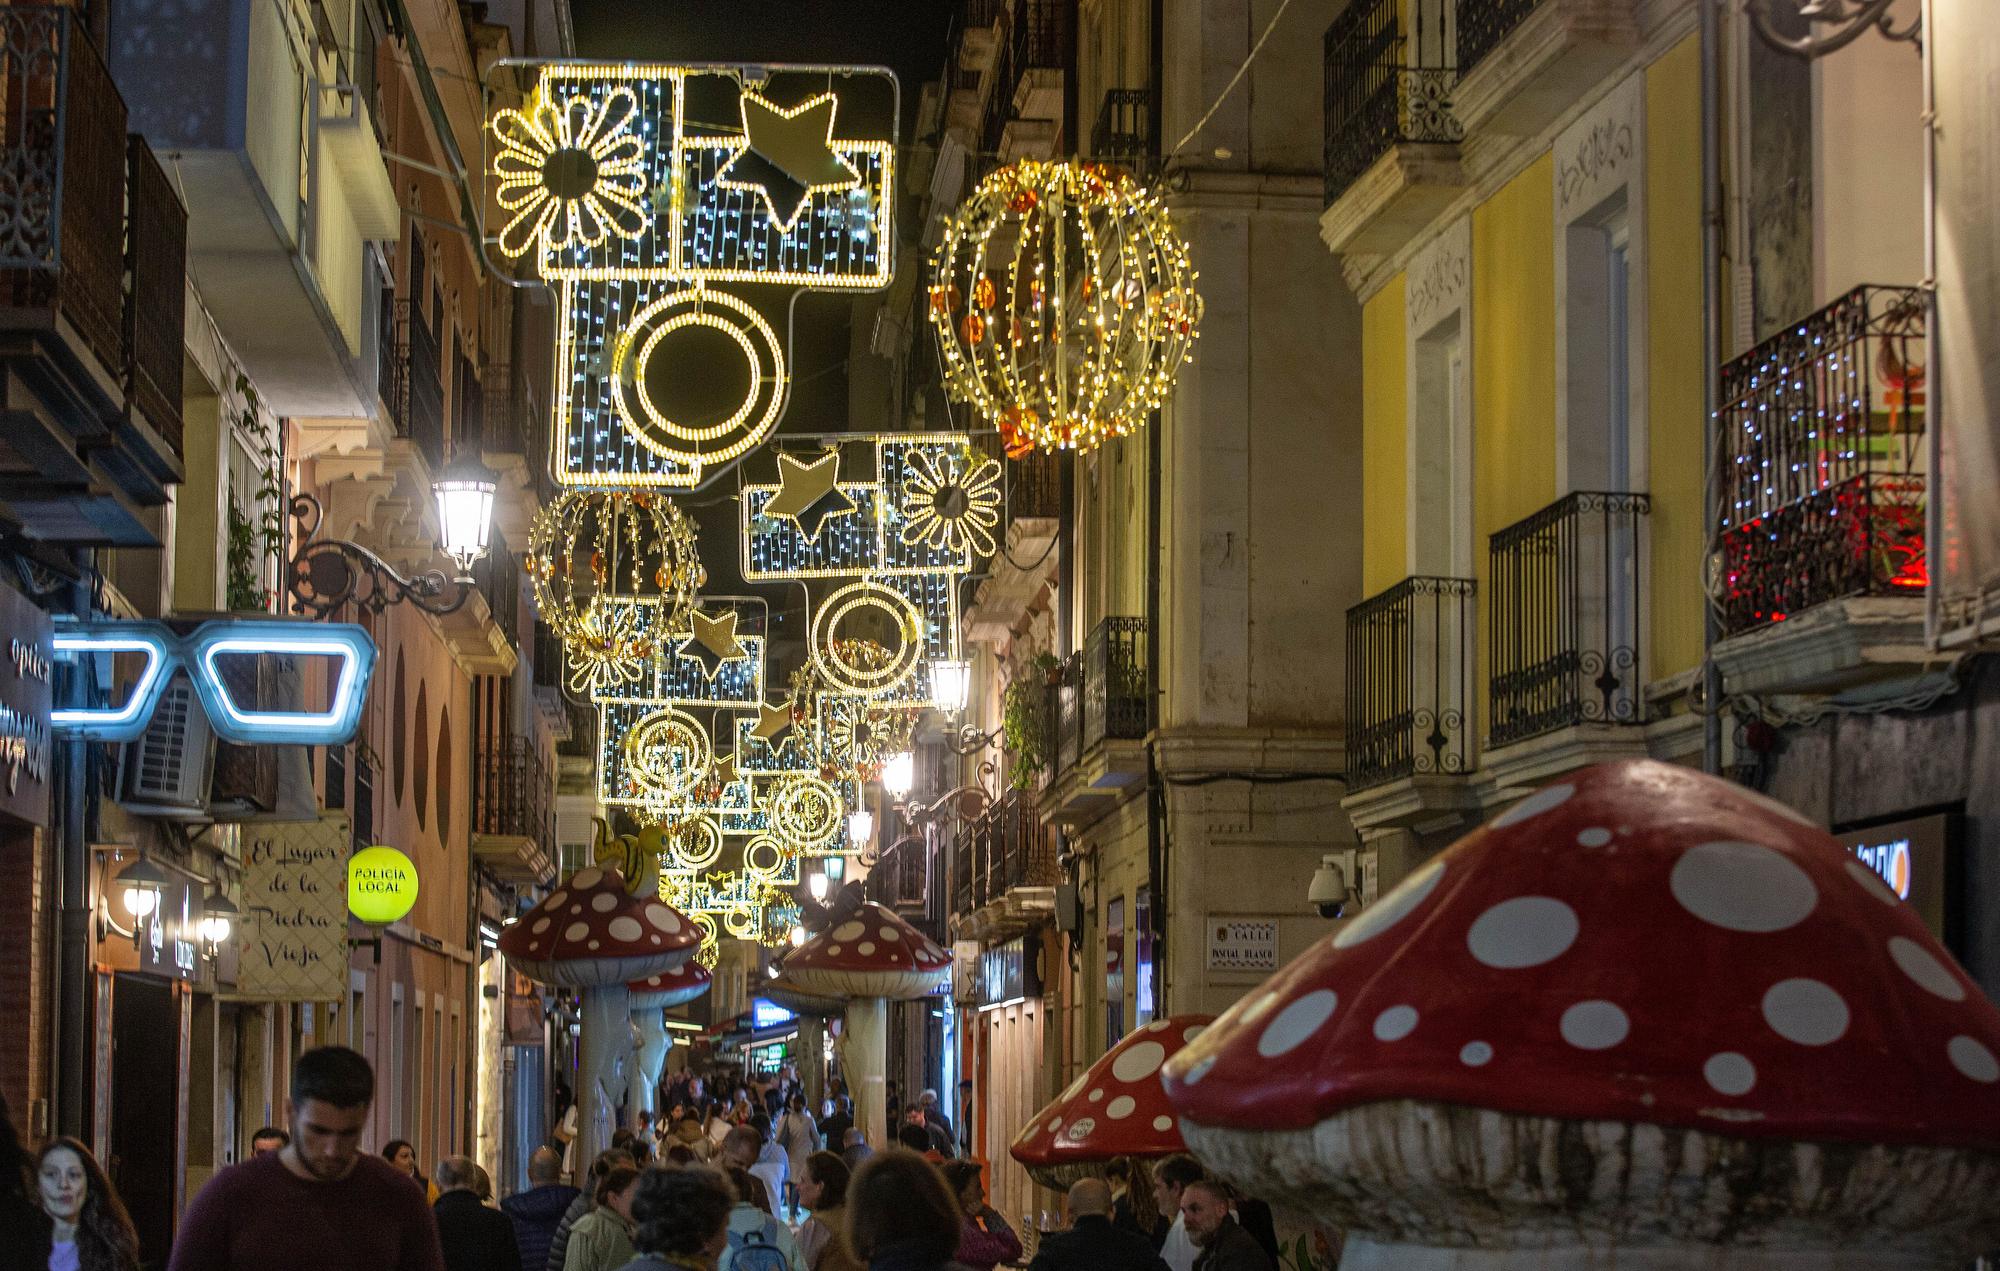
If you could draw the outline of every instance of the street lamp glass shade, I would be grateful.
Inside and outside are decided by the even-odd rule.
[[[224,893],[218,891],[206,897],[203,904],[203,915],[200,921],[200,934],[210,945],[217,945],[228,939],[231,933],[233,921],[240,912]]]
[[[931,663],[931,678],[934,698],[943,710],[954,715],[963,713],[969,701],[970,662],[962,660],[939,660]]]
[[[491,523],[497,484],[494,474],[475,458],[468,457],[453,462],[433,484],[443,548],[458,564],[463,573],[486,554],[490,545]]]
[[[914,768],[915,758],[912,752],[900,751],[888,757],[881,771],[881,783],[884,790],[898,801],[909,795],[914,786],[915,777]]]
[[[841,881],[844,877],[845,859],[839,856],[832,856],[825,859],[823,866],[824,875],[829,881],[830,886]]]
[[[166,881],[166,875],[156,866],[142,856],[117,874],[116,881],[124,908],[133,918],[143,918],[151,914],[158,904],[160,890]]]
[[[790,942],[793,947],[801,947],[805,942],[807,937],[804,929],[795,927],[790,934]]]
[[[816,902],[824,902],[831,886],[826,873],[814,873],[807,878],[808,891]]]
[[[866,809],[857,809],[849,813],[847,818],[848,834],[850,845],[857,848],[863,847],[871,841],[874,833],[874,814]]]

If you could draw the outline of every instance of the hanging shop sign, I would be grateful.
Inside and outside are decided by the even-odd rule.
[[[1210,917],[1207,927],[1206,969],[1214,971],[1239,971],[1266,972],[1276,970],[1278,965],[1277,923],[1273,921],[1249,921]]]
[[[346,812],[324,812],[318,821],[245,826],[242,908],[246,917],[237,966],[238,996],[262,1000],[327,1001],[344,998],[348,980],[346,872],[351,839]]]
[[[384,925],[397,921],[407,915],[415,905],[419,890],[418,872],[406,855],[391,847],[375,845],[355,854],[347,864],[346,892],[348,909],[356,917],[369,924]]]
[[[1931,932],[1956,954],[1963,955],[1962,929],[1954,900],[1961,890],[1956,884],[1962,864],[1959,816],[1953,811],[1834,831],[1837,840],[1919,914]]]
[[[4,661],[0,661],[0,816],[42,826],[47,823],[49,806],[51,681],[53,652],[51,617],[12,588],[0,584],[0,637],[6,641]]]
[[[187,672],[217,737],[238,745],[271,744],[338,745],[353,739],[377,652],[366,630],[354,624],[327,624],[301,619],[221,619],[202,623],[184,635],[162,621],[57,619],[52,651],[57,660],[94,663],[100,683],[115,684],[117,700],[109,705],[52,710],[52,733],[63,739],[128,742],[143,735],[176,669]],[[244,660],[267,657],[334,660],[337,664],[325,709],[280,708],[242,687],[258,680],[239,673]]]
[[[1026,937],[1017,937],[980,952],[977,1006],[983,1008],[1008,1004],[1043,995],[1043,987],[1037,950],[1030,950]]]

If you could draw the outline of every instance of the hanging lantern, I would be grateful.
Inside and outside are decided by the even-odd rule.
[[[670,655],[675,635],[685,630],[695,598],[707,577],[698,557],[695,525],[668,499],[646,491],[565,490],[539,512],[532,526],[526,566],[532,582],[538,613],[564,643],[571,669],[571,688],[580,694],[610,683],[635,681],[647,664]]]
[[[1003,434],[1013,458],[1037,449],[1084,451],[1138,429],[1171,391],[1181,365],[1190,360],[1202,309],[1188,247],[1175,230],[1161,196],[1118,171],[1087,163],[1025,160],[990,174],[949,222],[934,261],[928,313],[939,342],[946,390],[954,399],[970,403]]]

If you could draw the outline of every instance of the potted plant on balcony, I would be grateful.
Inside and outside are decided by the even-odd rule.
[[[1048,716],[1046,689],[1059,681],[1060,663],[1051,653],[1043,652],[1034,656],[1022,673],[1011,679],[1003,693],[1002,729],[1010,764],[1010,784],[1018,790],[1029,787],[1049,761],[1047,734]]]

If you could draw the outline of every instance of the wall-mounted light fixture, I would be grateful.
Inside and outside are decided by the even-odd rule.
[[[235,921],[241,916],[238,907],[230,900],[225,892],[219,888],[204,898],[202,916],[198,925],[206,955],[213,958],[230,935]]]
[[[1743,7],[1759,37],[1776,49],[1810,59],[1837,51],[1873,29],[1890,41],[1915,42],[1921,35],[1921,14],[1911,18],[1907,27],[1896,29],[1892,9],[1897,0],[1743,0]],[[1804,26],[1804,35],[1787,34]]]
[[[456,458],[433,484],[443,552],[457,564],[458,576],[450,578],[437,569],[406,578],[370,549],[348,540],[319,537],[325,510],[313,495],[302,493],[293,497],[290,511],[301,527],[299,546],[288,567],[287,588],[297,612],[323,618],[351,599],[377,613],[403,600],[437,616],[454,612],[465,604],[478,585],[469,570],[489,549],[497,479],[474,455]]]

